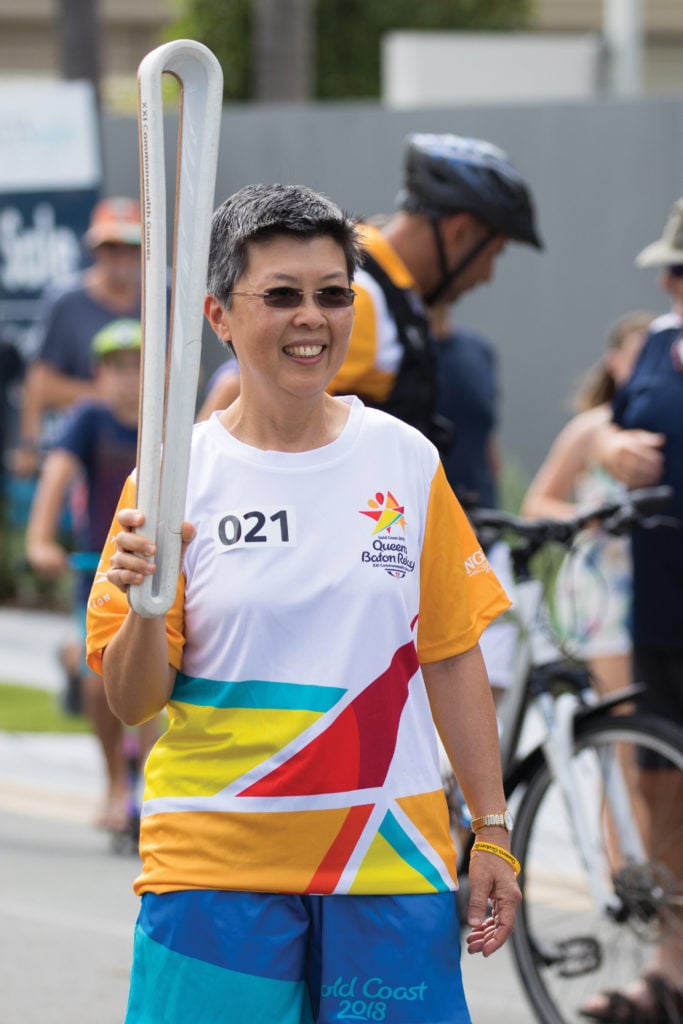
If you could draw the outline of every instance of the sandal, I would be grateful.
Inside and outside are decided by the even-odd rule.
[[[579,1012],[583,1017],[608,1024],[683,1024],[683,991],[676,989],[664,976],[654,973],[648,973],[642,978],[647,998],[646,1005],[619,990],[611,990],[601,993],[605,1004],[594,1009],[582,1008]]]
[[[661,975],[653,973],[643,976],[655,998],[657,1006],[660,1012],[660,1018],[661,1024],[683,1024],[683,991],[674,987],[671,982]]]
[[[583,1017],[606,1024],[648,1024],[650,1018],[647,1014],[643,1017],[643,1008],[633,1000],[618,990],[609,990],[601,993],[601,997],[605,1000],[604,1004],[594,1009],[581,1008],[579,1012]]]

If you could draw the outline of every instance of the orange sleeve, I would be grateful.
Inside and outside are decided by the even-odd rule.
[[[330,393],[338,395],[360,394],[379,402],[387,399],[392,386],[394,377],[391,373],[379,370],[376,365],[378,357],[378,325],[376,311],[370,294],[357,284],[354,288],[356,295],[354,306],[354,322],[346,358],[342,366],[329,386]]]
[[[109,582],[106,575],[115,549],[114,538],[119,531],[117,516],[121,508],[136,508],[136,491],[134,479],[130,476],[124,486],[95,576],[88,600],[87,615],[86,658],[88,666],[98,674],[102,674],[102,658],[105,648],[118,631],[129,610],[127,597],[121,590]],[[180,670],[184,643],[183,629],[184,577],[180,573],[174,605],[166,615],[166,626],[169,654],[169,664]]]
[[[511,602],[496,577],[460,505],[447,482],[443,467],[440,463],[432,481],[420,567],[421,590],[417,637],[418,656],[421,663],[435,662],[464,652],[475,645],[487,625],[510,606]]]

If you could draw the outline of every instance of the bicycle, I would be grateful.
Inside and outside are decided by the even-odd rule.
[[[642,975],[653,947],[674,934],[683,942],[683,883],[671,866],[683,835],[660,827],[648,837],[646,827],[666,818],[667,809],[683,800],[683,729],[664,719],[640,713],[633,703],[641,689],[637,685],[598,700],[589,672],[553,639],[543,582],[531,575],[532,557],[552,542],[569,548],[580,531],[597,524],[615,536],[635,526],[681,526],[658,513],[672,495],[670,489],[659,487],[630,493],[622,501],[602,505],[570,521],[526,520],[497,511],[471,510],[469,514],[478,534],[511,535],[510,553],[516,586],[511,614],[519,630],[514,679],[500,711],[501,751],[506,797],[515,817],[511,849],[523,866],[519,881],[523,898],[511,940],[514,963],[535,1014],[545,1024],[580,1024],[582,1004],[598,991],[622,987]],[[469,828],[469,815],[446,779],[452,827]],[[460,857],[459,874],[465,880],[473,838],[470,834]],[[536,730],[528,750],[523,749],[533,718]],[[643,780],[651,778],[650,793],[646,794]]]

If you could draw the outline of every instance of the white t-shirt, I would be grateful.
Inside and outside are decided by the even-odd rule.
[[[180,670],[168,708],[170,725],[148,758],[141,840],[143,871],[135,886],[139,893],[199,887],[306,893],[407,893],[447,891],[456,886],[455,857],[441,784],[432,719],[419,664],[459,654],[475,645],[482,629],[509,604],[446,481],[436,450],[417,430],[352,398],[346,428],[332,444],[311,451],[292,453],[257,450],[238,441],[223,428],[217,414],[194,429],[186,515],[198,531],[187,551],[176,604],[168,616],[169,660]],[[89,663],[98,669],[101,652],[127,612],[125,598],[101,576],[91,595],[89,614]],[[132,504],[131,483],[121,503]]]

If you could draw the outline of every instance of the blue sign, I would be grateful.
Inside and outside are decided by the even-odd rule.
[[[43,314],[43,292],[68,284],[81,269],[84,258],[80,242],[99,194],[101,175],[98,116],[91,83],[84,81],[21,80],[0,83],[0,335],[30,356],[30,328]]]
[[[27,344],[24,337],[27,328],[43,315],[42,299],[45,292],[71,283],[82,267],[84,258],[81,239],[88,225],[91,209],[99,197],[95,188],[71,192],[67,191],[4,194],[0,193],[0,322],[3,334],[24,350]]]

